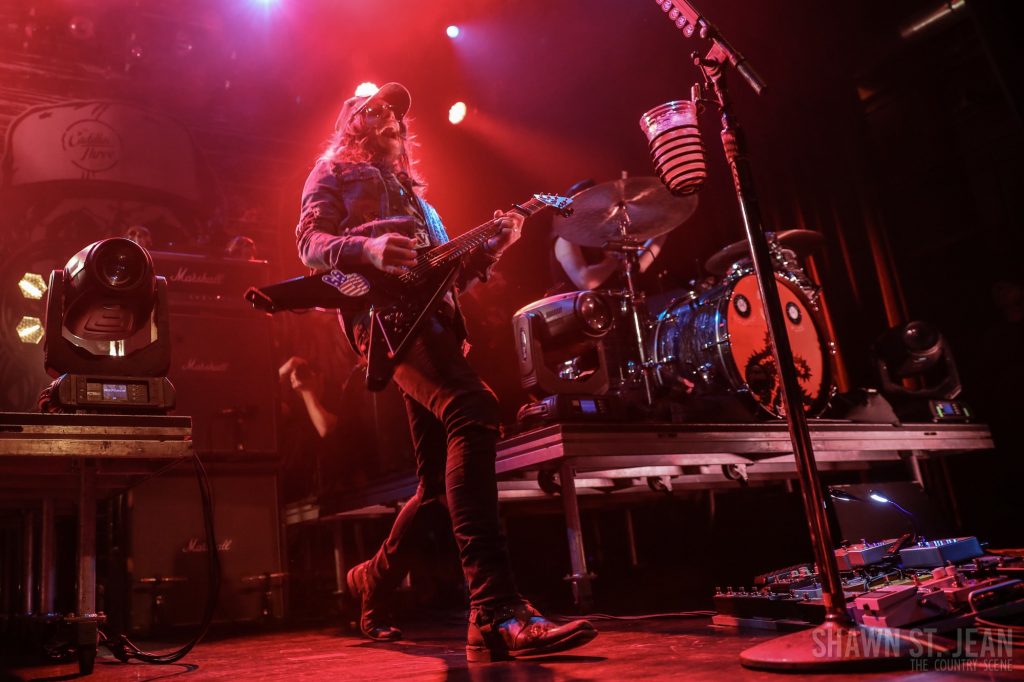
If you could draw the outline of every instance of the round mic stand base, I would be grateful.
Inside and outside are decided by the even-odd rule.
[[[933,634],[885,628],[870,628],[851,623],[828,621],[816,627],[776,637],[745,650],[739,655],[742,666],[754,669],[784,672],[860,672],[869,670],[892,669],[911,665],[911,661],[927,659],[949,654],[956,650],[956,643]]]

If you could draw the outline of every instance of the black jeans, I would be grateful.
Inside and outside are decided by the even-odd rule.
[[[416,494],[402,507],[385,542],[370,561],[367,574],[374,594],[385,594],[399,585],[408,570],[410,561],[422,543],[430,505],[447,507],[469,593],[471,607],[490,607],[519,601],[499,523],[495,464],[499,417],[497,399],[468,363],[461,351],[461,342],[448,315],[439,314],[430,319],[397,368],[393,379],[404,394],[416,459],[418,483]]]

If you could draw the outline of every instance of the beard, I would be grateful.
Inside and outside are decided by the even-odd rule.
[[[375,161],[386,163],[396,163],[404,153],[404,138],[399,123],[389,122],[378,126],[369,127],[365,132],[364,147]]]

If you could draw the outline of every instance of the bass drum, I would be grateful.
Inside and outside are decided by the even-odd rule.
[[[734,395],[758,416],[785,417],[785,411],[756,276],[750,272],[737,274],[700,296],[675,299],[658,318],[653,339],[652,357],[657,368],[657,379],[662,386],[677,387],[685,382],[694,383],[694,397]],[[810,416],[821,415],[834,393],[831,366],[833,345],[823,332],[815,306],[800,287],[785,273],[775,272],[805,412]]]

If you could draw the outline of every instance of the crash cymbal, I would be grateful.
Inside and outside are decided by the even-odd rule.
[[[625,237],[641,241],[667,233],[682,224],[693,214],[697,206],[697,194],[681,197],[671,194],[657,177],[631,177],[599,184],[573,196],[573,214],[569,217],[556,217],[554,221],[555,234],[579,246],[602,247],[608,242]],[[620,230],[623,209],[630,220],[624,236]]]
[[[775,233],[773,241],[769,232],[769,239],[779,246],[791,250],[799,257],[805,256],[819,248],[824,244],[825,240],[821,233],[804,229],[793,229]],[[721,249],[709,258],[705,265],[705,269],[711,274],[718,276],[724,275],[732,265],[742,260],[749,259],[750,255],[748,244],[746,240],[742,240],[733,243]]]
[[[823,246],[825,242],[825,238],[820,232],[804,229],[794,229],[783,231],[776,233],[776,239],[780,246],[791,250],[801,257],[808,255]]]
[[[742,240],[730,244],[718,251],[709,258],[705,265],[705,270],[709,273],[716,276],[723,276],[734,263],[750,257],[750,251],[746,240]]]

